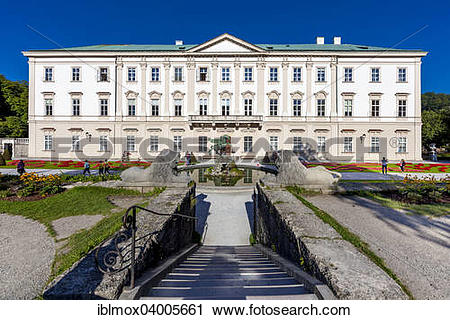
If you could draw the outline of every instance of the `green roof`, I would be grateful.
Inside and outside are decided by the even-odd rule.
[[[332,44],[256,44],[256,46],[268,51],[361,51],[394,51],[399,52],[406,51],[414,51],[421,52],[424,50],[414,49],[397,49],[363,45],[347,44],[342,44],[338,45]],[[118,51],[176,51],[182,52],[198,45],[151,45],[133,44],[113,45],[103,44],[101,45],[96,45],[73,47],[53,49],[49,49],[52,51]]]

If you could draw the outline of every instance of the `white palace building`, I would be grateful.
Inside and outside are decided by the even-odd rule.
[[[252,44],[225,33],[201,44],[189,45],[177,40],[174,45],[98,45],[48,50],[32,50],[22,53],[29,58],[29,159],[120,159],[126,154],[132,159],[150,159],[166,148],[184,152],[189,151],[199,156],[210,156],[214,138],[231,137],[231,146],[226,150],[236,157],[249,158],[263,156],[267,150],[289,149],[320,159],[363,161],[377,161],[384,156],[390,159],[421,160],[421,60],[427,53],[423,51],[382,48],[362,45],[342,44],[340,37],[335,37],[332,44],[325,43],[324,37],[317,37],[316,44]]]

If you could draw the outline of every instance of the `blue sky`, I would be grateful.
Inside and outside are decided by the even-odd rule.
[[[422,92],[430,91],[450,93],[450,3],[446,1],[329,1],[249,1],[241,0],[213,1],[174,0],[164,1],[118,1],[114,0],[104,1],[36,1],[30,0],[25,3],[20,1],[2,1],[0,15],[1,44],[0,57],[0,73],[13,80],[28,79],[28,68],[25,57],[21,54],[21,50],[50,48],[97,44],[171,44],[176,39],[181,39],[188,43],[200,43],[223,33],[227,32],[253,43],[313,43],[318,35],[326,36],[325,41],[330,43],[335,35],[343,37],[343,43],[364,44],[368,45],[403,48],[418,48],[429,52],[422,65]],[[40,34],[30,29],[27,25],[37,30]]]

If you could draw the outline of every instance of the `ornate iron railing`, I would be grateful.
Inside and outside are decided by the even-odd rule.
[[[130,285],[128,289],[133,289],[135,285],[135,267],[136,261],[135,257],[136,241],[136,229],[137,231],[136,221],[137,209],[159,216],[174,216],[194,220],[198,219],[195,217],[177,213],[167,214],[160,213],[137,205],[134,205],[128,208],[122,219],[122,229],[114,235],[112,239],[110,237],[97,247],[95,254],[95,259],[98,270],[105,274],[114,274],[119,272],[125,270],[124,264],[127,253],[122,252],[129,246],[127,244],[121,248],[119,247],[120,243],[123,243],[131,238],[130,261],[129,270],[130,268]],[[106,243],[112,244],[113,248],[105,253],[101,259],[98,257],[102,248]]]

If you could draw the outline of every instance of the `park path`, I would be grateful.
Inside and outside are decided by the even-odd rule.
[[[205,245],[222,246],[248,245],[251,232],[251,227],[253,219],[253,203],[252,201],[253,189],[204,189],[198,188],[197,193],[196,215],[199,219],[197,227],[197,231],[202,235],[202,240]]]
[[[38,222],[18,216],[4,214],[0,214],[0,299],[32,299],[40,294],[47,281],[51,271],[51,267],[55,252],[55,244],[53,240],[46,231],[46,227]]]
[[[345,226],[360,237],[363,241],[368,243],[374,252],[379,256],[383,258],[386,264],[410,290],[416,299],[450,299],[450,215],[434,218],[416,215],[408,215],[404,213],[381,205],[371,200],[358,196],[347,197],[327,195],[305,197],[312,203],[332,216],[341,224]]]

